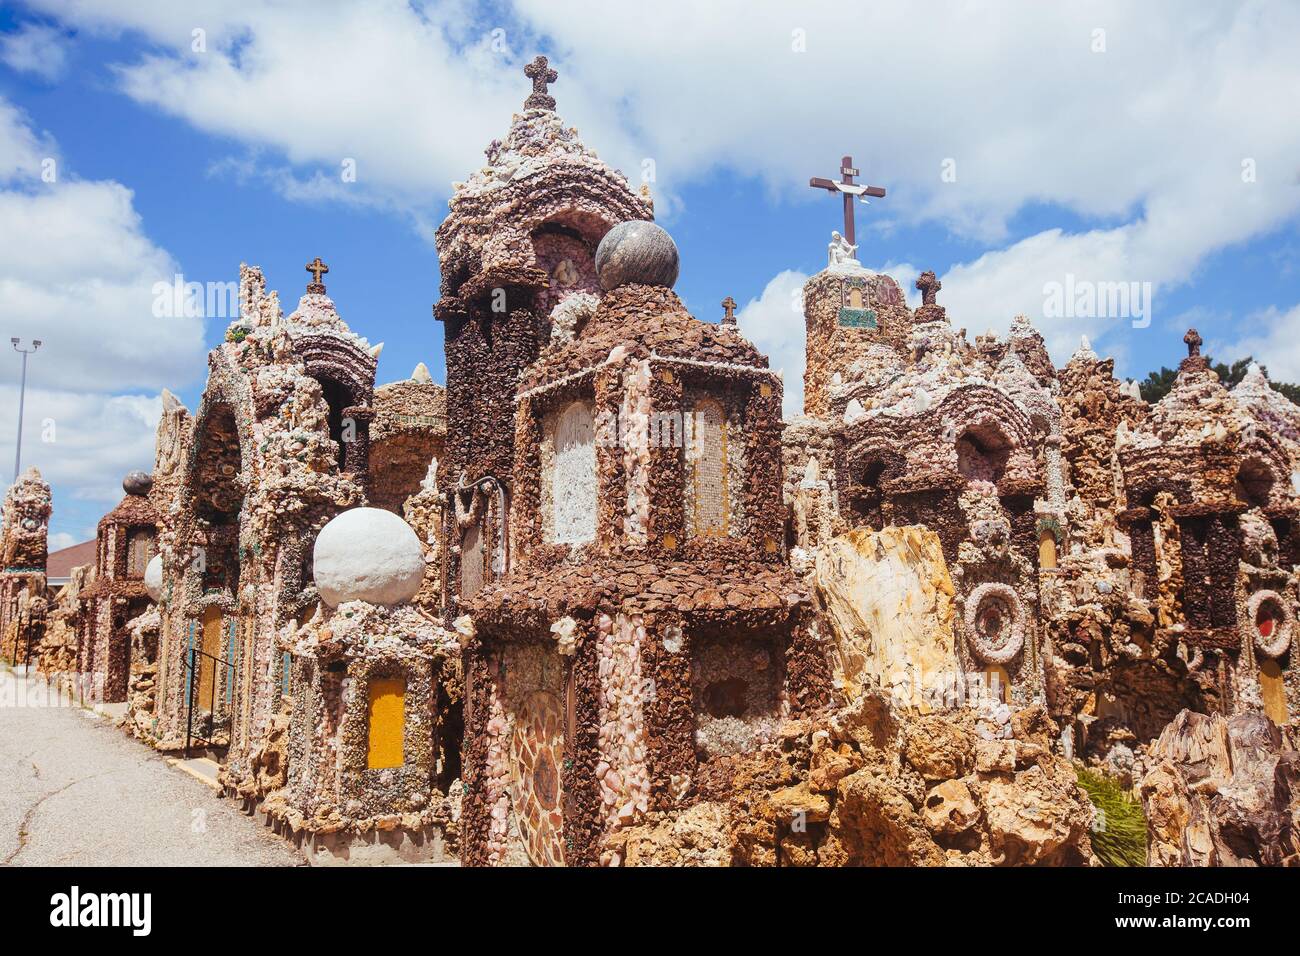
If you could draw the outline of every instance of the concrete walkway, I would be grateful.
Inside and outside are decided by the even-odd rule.
[[[231,802],[219,799],[210,787],[167,763],[164,757],[111,725],[105,718],[69,704],[50,701],[41,682],[0,669],[0,864],[14,866],[61,865],[88,866],[303,866],[303,858],[293,846],[242,813]]]

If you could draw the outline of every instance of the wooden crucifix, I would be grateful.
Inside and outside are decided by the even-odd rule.
[[[308,263],[305,267],[307,271],[313,274],[313,281],[308,284],[308,291],[322,293],[325,291],[325,287],[321,280],[321,275],[329,272],[329,267],[323,262],[319,256],[316,256],[313,262]]]
[[[859,175],[859,170],[855,167],[851,156],[843,156],[841,163],[841,180],[837,181],[816,177],[810,179],[810,187],[824,189],[830,192],[840,192],[843,197],[844,219],[844,236],[850,246],[856,245],[853,202],[855,196],[883,198],[887,193],[883,187],[862,185],[855,182],[853,178]]]

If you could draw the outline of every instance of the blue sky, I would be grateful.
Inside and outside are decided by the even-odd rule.
[[[444,215],[451,181],[468,175],[529,92],[521,64],[543,51],[559,71],[558,111],[602,157],[638,181],[650,160],[658,215],[682,251],[679,292],[698,317],[714,320],[726,294],[741,303],[741,327],[787,372],[788,412],[797,412],[804,332],[791,296],[824,262],[829,230],[840,227],[839,201],[807,186],[809,176],[833,177],[843,152],[891,195],[857,211],[862,262],[892,272],[908,290],[922,268],[939,273],[951,321],[974,335],[1024,312],[1042,328],[1060,365],[1085,333],[1127,378],[1179,360],[1186,325],[1197,324],[1216,358],[1256,354],[1279,379],[1300,380],[1300,127],[1285,107],[1300,101],[1300,75],[1292,48],[1300,13],[1286,2],[1225,4],[1193,15],[1172,4],[1002,4],[985,16],[961,4],[907,4],[856,14],[839,4],[656,4],[654,8],[576,2],[361,4],[37,0],[0,7],[0,333],[47,341],[30,365],[23,462],[39,466],[55,486],[54,545],[83,540],[120,495],[120,474],[150,464],[159,390],[166,386],[195,408],[211,349],[229,320],[153,318],[151,282],[181,273],[188,282],[235,281],[241,260],[260,265],[290,312],[308,279],[304,264],[318,254],[330,264],[328,291],[353,329],[384,346],[379,381],[404,377],[422,360],[442,380],[442,330],[429,313],[439,291],[432,231]],[[1152,283],[1150,328],[1113,316],[1045,316],[1044,285],[1069,273],[1084,280]],[[18,359],[0,360],[0,448],[13,449]],[[355,159],[357,182],[341,182],[339,166]],[[58,170],[54,183],[40,177],[50,158]]]

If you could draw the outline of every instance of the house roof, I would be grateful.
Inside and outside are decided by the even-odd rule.
[[[50,585],[64,581],[70,577],[73,568],[83,565],[94,565],[96,558],[97,542],[95,538],[75,545],[52,552],[48,555],[46,575]]]

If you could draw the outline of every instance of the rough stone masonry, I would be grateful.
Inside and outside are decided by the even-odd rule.
[[[152,475],[129,475],[124,501],[100,522],[97,558],[56,595],[44,583],[49,487],[33,472],[12,486],[3,504],[0,635],[11,663],[26,654],[49,680],[126,707],[122,726],[158,749],[205,752],[220,761],[223,790],[320,863],[456,860],[469,865],[1095,865],[1100,818],[1077,776],[1089,769],[1143,804],[1149,862],[1165,866],[1297,863],[1300,677],[1293,646],[1300,558],[1300,412],[1255,369],[1232,391],[1209,368],[1194,330],[1171,393],[1150,406],[1086,343],[1058,370],[1030,322],[1017,316],[1006,339],[953,327],[932,271],[918,279],[922,305],[912,309],[896,281],[857,262],[851,219],[857,170],[813,184],[845,194],[848,224],[804,289],[805,415],[781,420],[782,379],[738,328],[730,295],[720,322],[690,314],[675,291],[679,250],[657,223],[649,191],[603,163],[555,113],[557,74],[541,56],[526,69],[533,90],[481,167],[456,185],[437,238],[447,387],[436,385],[421,362],[408,380],[375,387],[376,347],[352,330],[328,296],[319,257],[297,308],[286,316],[258,268],[240,266],[240,315],[210,355],[208,383],[194,413],[166,394]]]

